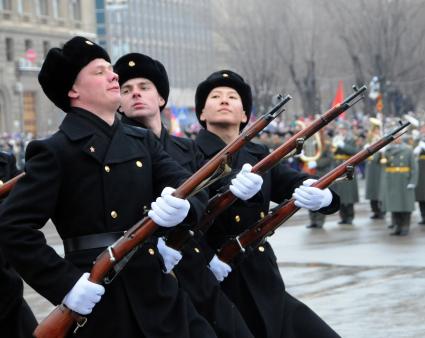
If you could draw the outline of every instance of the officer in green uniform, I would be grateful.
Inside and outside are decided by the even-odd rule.
[[[400,137],[390,144],[384,152],[384,158],[382,161],[385,165],[384,169],[382,197],[383,195],[383,206],[385,211],[391,212],[392,222],[394,226],[394,230],[391,235],[404,236],[408,234],[409,230],[411,213],[414,209],[415,195],[415,189],[418,179],[418,175],[417,164],[411,147],[403,142]]]
[[[346,224],[351,225],[354,218],[354,204],[359,201],[358,186],[355,174],[352,180],[343,180],[336,182],[332,185],[332,189],[340,196],[340,201],[341,205],[339,213],[341,219],[339,224]],[[338,134],[335,135],[332,142],[334,153],[334,166],[336,167],[348,159],[358,151],[354,138],[350,133],[348,129],[349,127],[347,123],[340,122],[338,126]]]
[[[418,166],[418,183],[415,192],[416,201],[418,201],[420,209],[421,216],[421,220],[419,222],[420,225],[425,225],[425,140],[421,140],[417,146],[414,151],[415,156],[417,156]],[[425,132],[425,130],[422,131]]]
[[[370,218],[373,219],[383,219],[385,214],[382,210],[382,202],[380,193],[381,185],[381,178],[383,170],[383,166],[380,161],[382,156],[382,152],[377,152],[368,158],[366,166],[366,192],[365,196],[367,200],[370,200],[371,209],[373,213]],[[382,137],[381,128],[382,124],[380,120],[372,117],[369,120],[371,124],[367,138],[367,146],[377,141]]]

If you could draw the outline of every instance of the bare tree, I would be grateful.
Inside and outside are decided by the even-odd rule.
[[[242,74],[252,87],[254,98],[254,106],[259,112],[263,112],[271,103],[272,96],[282,91],[286,84],[282,75],[282,63],[275,51],[281,33],[276,25],[269,25],[280,14],[277,0],[272,2],[267,6],[261,6],[259,0],[245,0],[242,7],[240,1],[232,0],[216,1],[216,15],[219,19],[218,28],[218,39],[222,41],[226,59],[224,63]],[[234,13],[238,13],[237,17]]]
[[[425,2],[421,0],[376,0],[372,1],[362,0],[353,1],[345,0],[337,0],[330,2],[322,0],[322,4],[326,7],[342,42],[351,60],[357,83],[368,83],[373,76],[379,77],[384,95],[384,113],[390,115],[403,113],[417,104],[424,95],[425,73],[425,26],[423,19],[425,12]],[[365,110],[371,114],[374,108],[370,100],[366,102]]]
[[[247,80],[252,84],[257,107],[266,107],[270,102],[270,96],[279,91],[285,86],[287,90],[296,92],[298,100],[298,106],[301,110],[301,114],[307,115],[320,112],[321,108],[321,85],[320,76],[326,72],[324,64],[328,62],[326,58],[327,46],[324,35],[319,33],[323,30],[323,7],[317,6],[317,2],[313,0],[288,0],[283,2],[279,0],[269,0],[265,2],[257,0],[245,0],[242,6],[240,1],[232,0],[217,1],[217,15],[219,28],[219,38],[226,47],[224,53],[227,57],[227,62],[246,75]],[[336,88],[337,80],[333,80],[335,85]]]
[[[313,14],[314,10],[307,11],[297,3],[292,1],[286,4],[285,9],[289,14],[283,24],[286,34],[284,39],[280,41],[279,48],[279,55],[284,62],[288,70],[293,83],[301,99],[302,110],[304,115],[308,115],[320,112],[321,106],[321,96],[319,90],[317,68],[317,54],[321,52],[320,48],[319,36],[314,28],[317,24]],[[311,2],[310,5],[315,5]]]

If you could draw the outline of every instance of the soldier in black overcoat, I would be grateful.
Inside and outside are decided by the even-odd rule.
[[[287,293],[277,264],[276,257],[269,243],[265,241],[233,266],[233,270],[221,284],[224,291],[240,310],[255,337],[270,338],[287,337],[340,337],[327,324],[305,305]],[[299,173],[280,163],[264,175],[260,193],[245,201],[239,200],[215,220],[214,224],[207,233],[207,240],[213,250],[217,250],[227,240],[239,234],[268,213],[270,200],[279,203],[293,196],[298,206],[328,214],[337,211],[339,206],[339,197],[328,189],[322,190],[310,187],[311,182],[306,174]],[[236,137],[249,121],[252,104],[252,96],[250,86],[237,74],[228,70],[223,70],[211,74],[207,79],[199,84],[196,91],[195,102],[196,113],[200,124],[205,128],[200,130],[196,141],[206,158],[211,158],[229,142]],[[236,171],[245,163],[255,164],[270,153],[266,146],[250,142],[232,158],[231,167]],[[215,194],[213,185],[210,190],[210,195]],[[224,186],[221,181],[218,187]],[[223,277],[217,274],[219,279]]]
[[[83,315],[88,315],[88,322],[77,331],[76,337],[181,337],[217,337],[206,320],[197,313],[187,295],[181,292],[174,277],[162,271],[163,261],[158,253],[155,239],[144,242],[111,284],[103,286],[88,281],[88,274],[95,259],[105,248],[113,243],[130,227],[143,218],[147,209],[151,209],[147,214],[161,227],[172,227],[179,223],[195,224],[205,208],[206,197],[201,194],[185,200],[171,196],[172,188],[176,188],[191,175],[173,160],[163,149],[151,132],[123,124],[115,117],[120,101],[120,90],[117,75],[113,72],[109,56],[102,47],[83,37],[74,37],[61,48],[53,48],[48,52],[39,75],[39,81],[48,98],[67,114],[57,132],[48,138],[31,142],[26,151],[25,175],[17,184],[5,202],[0,213],[0,243],[7,257],[28,284],[55,305],[61,304]],[[53,248],[47,245],[41,229],[50,218],[64,243],[65,257],[60,257]]]
[[[161,120],[161,113],[165,106],[168,99],[170,87],[167,73],[165,68],[161,62],[143,54],[137,53],[131,53],[123,56],[115,63],[114,70],[118,74],[121,90],[121,101],[120,112],[122,116],[121,121],[134,126],[150,129],[163,146],[166,152],[188,171],[193,172],[197,171],[203,164],[203,154],[197,149],[193,140],[170,135]],[[221,289],[219,284],[210,269],[207,268],[203,238],[192,238],[181,250],[183,258],[173,269],[178,279],[180,285],[189,295],[198,312],[206,318],[214,329],[218,337],[226,338],[253,337],[237,308],[228,298]],[[172,261],[178,251],[166,246],[164,255],[171,255],[170,259],[164,258],[165,262]]]
[[[23,338],[30,337],[37,324],[36,318],[23,297],[23,283],[20,277],[6,260],[0,248],[0,330],[1,336],[13,338]],[[0,152],[0,179],[1,185],[20,173],[16,166],[16,160],[14,155],[4,152]]]

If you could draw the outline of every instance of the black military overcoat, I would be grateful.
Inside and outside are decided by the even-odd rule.
[[[293,309],[301,309],[299,313],[311,312],[307,307],[287,294],[277,264],[275,255],[270,245],[266,242],[254,250],[241,261],[221,284],[222,288],[239,309],[255,337],[275,338],[295,336],[293,332]],[[217,219],[207,234],[208,241],[213,249],[218,249],[225,240],[239,234],[263,216],[268,213],[270,200],[279,203],[290,198],[295,188],[300,185],[309,176],[297,172],[282,164],[281,163],[265,174],[262,188],[260,192],[248,201],[237,201]],[[233,157],[231,165],[237,173],[245,162],[254,165],[270,153],[266,146],[250,142]],[[208,131],[202,129],[197,137],[196,142],[206,158],[211,158],[226,145],[219,137]],[[330,206],[319,210],[324,213],[333,213],[339,209],[339,200],[337,195],[333,193],[334,199]],[[214,185],[210,190],[210,195],[215,194]],[[223,181],[217,187],[224,186]]]
[[[145,210],[165,186],[178,187],[190,174],[168,156],[151,132],[116,122],[114,135],[109,139],[97,129],[93,121],[93,115],[79,109],[75,109],[66,116],[57,133],[47,139],[34,141],[27,145],[25,175],[16,185],[0,213],[0,244],[4,246],[7,256],[26,281],[36,290],[54,304],[59,304],[83,273],[90,270],[93,261],[104,248],[71,252],[63,259],[48,245],[39,229],[51,218],[62,239],[99,233],[124,231],[141,219]],[[79,330],[79,337],[90,337],[216,337],[208,323],[196,311],[186,295],[179,290],[177,282],[172,276],[161,272],[161,262],[155,243],[147,242],[138,250],[129,263],[111,284],[107,285],[105,294],[89,316],[86,326]],[[194,224],[203,210],[206,201],[199,197],[190,198],[191,208],[185,223]]]

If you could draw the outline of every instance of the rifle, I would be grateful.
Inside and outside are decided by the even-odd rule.
[[[23,171],[22,173],[3,183],[0,187],[0,199],[5,197],[9,194],[12,189],[16,184],[19,179],[25,175],[25,174]]]
[[[364,85],[359,89],[353,86],[355,92],[348,97],[341,103],[336,105],[318,118],[307,127],[297,133],[266,157],[259,162],[252,168],[251,172],[256,173],[261,175],[274,166],[279,163],[280,160],[293,154],[301,152],[304,141],[310,137],[346,110],[363,98],[363,96],[353,102],[352,101],[363,93],[368,88]],[[178,250],[196,233],[203,235],[207,232],[216,217],[233,204],[238,199],[229,189],[226,192],[218,194],[211,199],[208,204],[205,212],[202,218],[192,231],[183,231],[177,229],[169,233],[166,241],[167,245]]]
[[[237,236],[225,242],[219,250],[217,256],[224,262],[229,264],[239,254],[245,252],[247,247],[254,247],[260,243],[268,236],[272,235],[275,230],[283,223],[287,221],[292,215],[301,208],[294,205],[295,200],[292,198],[278,206],[274,211]],[[359,152],[326,174],[311,186],[323,189],[327,187],[344,174],[346,174],[348,179],[352,179],[354,172],[354,167],[397,138],[407,131],[400,132],[411,123],[406,122],[385,136],[365,149]]]
[[[225,166],[230,156],[239,150],[260,131],[264,128],[275,118],[284,111],[283,106],[292,98],[288,94],[285,97],[279,96],[280,101],[269,111],[242,132],[239,137],[225,147],[174,191],[172,195],[181,198],[187,198],[197,193],[208,184],[208,179],[214,176],[215,178],[227,172]],[[134,225],[120,238],[101,253],[96,259],[91,270],[89,280],[95,283],[103,283],[108,284],[113,280],[106,275],[114,268],[117,272],[117,268],[122,269],[123,263],[129,260],[131,256],[142,242],[155,232],[158,226],[149,217],[145,217]],[[61,304],[54,309],[37,327],[33,334],[37,338],[64,338],[75,322],[76,326],[74,332],[86,324],[87,318],[75,313]]]

